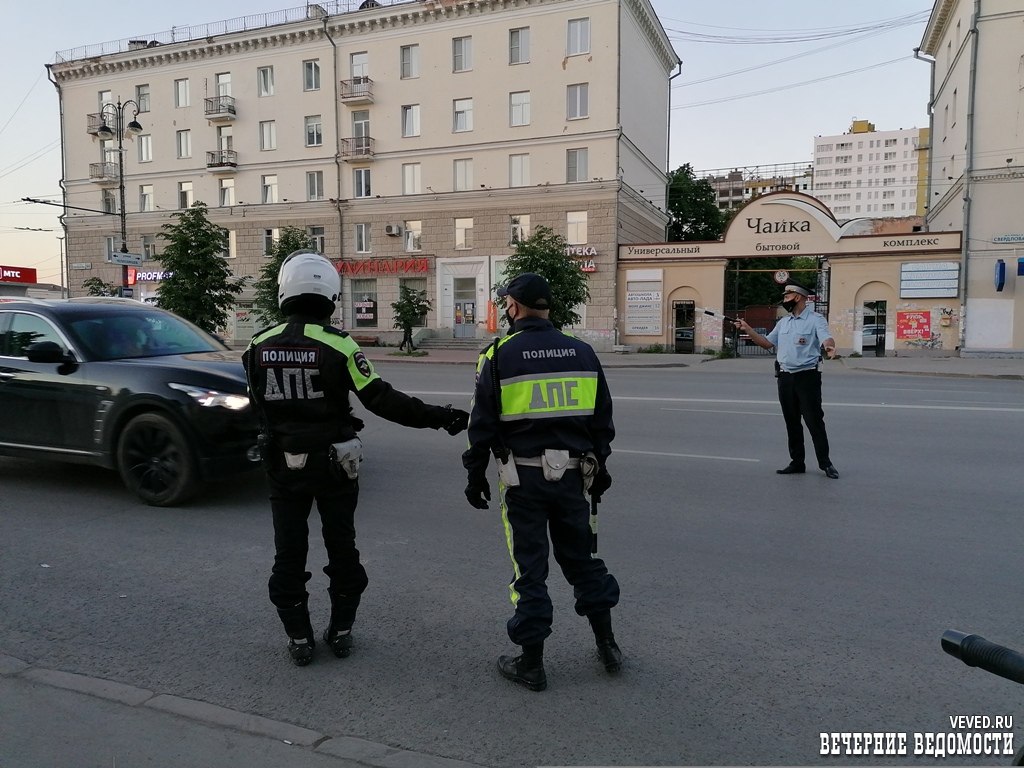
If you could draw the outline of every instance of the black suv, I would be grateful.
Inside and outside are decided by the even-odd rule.
[[[189,499],[205,481],[254,467],[258,423],[246,393],[246,380],[239,353],[172,313],[128,299],[82,297],[68,300],[0,300],[0,455],[87,463],[118,470],[126,486],[149,505],[172,506]]]

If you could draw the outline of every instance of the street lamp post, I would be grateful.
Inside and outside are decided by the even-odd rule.
[[[102,123],[96,131],[96,136],[102,140],[111,140],[116,134],[118,145],[119,216],[120,223],[121,253],[128,253],[127,240],[124,161],[124,152],[123,141],[126,134],[133,136],[142,134],[143,128],[136,118],[141,108],[135,100],[119,101],[115,104],[109,102],[102,105],[100,114]],[[121,295],[125,296],[128,285],[128,265],[121,264]],[[133,109],[131,120],[125,124],[125,111],[129,106]],[[111,127],[108,115],[113,115],[113,127]]]

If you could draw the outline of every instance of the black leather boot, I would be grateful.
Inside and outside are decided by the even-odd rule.
[[[311,662],[315,645],[314,634],[311,624],[306,601],[287,609],[277,609],[289,639],[288,650],[290,657],[297,666],[306,666]]]
[[[606,610],[599,613],[587,616],[595,636],[598,654],[607,672],[616,672],[621,669],[622,661],[622,654],[614,639],[611,622],[610,610]]]
[[[330,625],[325,629],[323,637],[325,643],[330,646],[336,657],[343,658],[349,656],[352,645],[351,631],[360,601],[360,595],[347,596],[333,589],[328,589],[332,608]]]
[[[505,678],[522,685],[533,691],[543,691],[546,687],[546,676],[543,666],[543,643],[522,646],[522,654],[515,657],[501,655],[498,660],[498,667],[500,672]]]

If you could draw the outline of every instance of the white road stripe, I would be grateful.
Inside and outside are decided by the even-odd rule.
[[[649,451],[629,450],[617,448],[613,448],[613,453],[620,453],[645,455],[680,458],[690,458],[729,461],[756,463],[760,463],[760,459],[693,454],[672,453]]]

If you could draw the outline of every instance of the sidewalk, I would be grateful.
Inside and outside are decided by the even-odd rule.
[[[1024,358],[896,357],[845,357],[823,363],[823,370],[830,372],[841,370],[860,372],[931,376],[999,378],[1024,381]],[[685,368],[697,372],[758,372],[771,370],[773,357],[763,356],[721,360],[698,354],[636,354],[598,353],[603,368]],[[363,351],[373,363],[390,362],[414,364],[430,363],[443,364],[475,365],[478,357],[477,351],[432,349],[424,356],[396,355],[397,349],[393,347],[364,347]]]
[[[472,764],[401,749],[352,737],[333,737],[294,725],[193,700],[153,692],[106,680],[31,666],[18,659],[0,654],[0,763],[5,768],[38,768],[42,766],[149,766],[153,768],[178,768],[185,766],[228,768],[278,768],[285,766],[311,768],[481,768]]]

